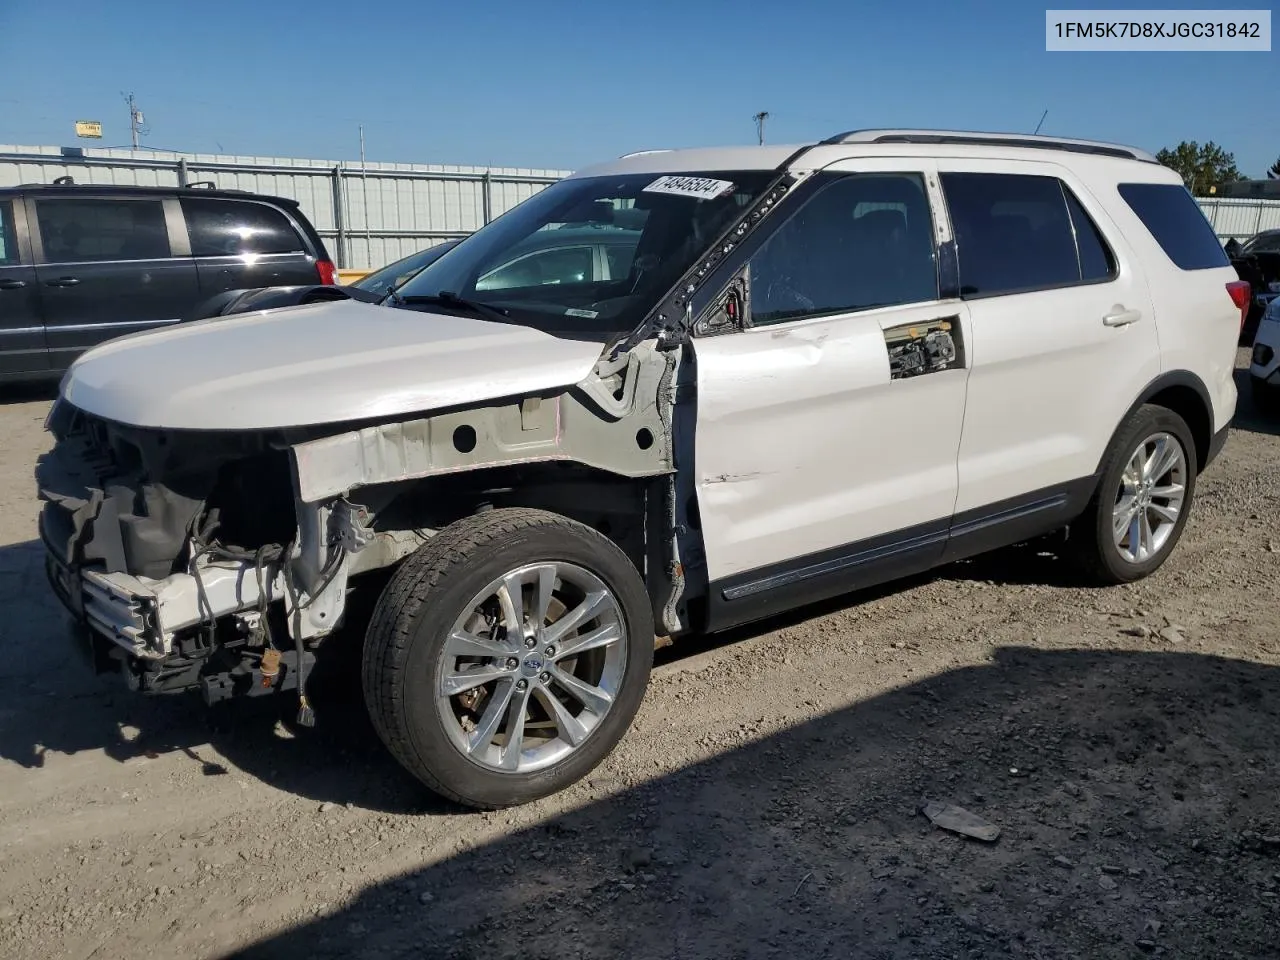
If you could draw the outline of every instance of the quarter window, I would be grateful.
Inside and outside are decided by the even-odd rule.
[[[15,265],[18,261],[18,255],[11,201],[1,201],[0,206],[0,265]]]
[[[1117,187],[1120,195],[1138,216],[1172,262],[1182,270],[1208,269],[1229,266],[1230,262],[1204,212],[1182,184],[1122,183]]]
[[[750,267],[752,324],[761,326],[803,317],[826,315],[933,300],[939,295],[930,209],[922,177],[916,174],[860,174],[843,177],[820,190],[778,228],[753,258]]]
[[[1115,275],[1116,267],[1114,256],[1097,226],[1080,204],[1072,192],[1064,184],[1062,186],[1074,230],[1080,266],[1081,280],[1086,282],[1105,280]]]
[[[200,257],[235,256],[306,252],[306,245],[289,221],[280,211],[264,204],[202,198],[182,197],[181,204],[189,231],[193,256]]]
[[[76,199],[36,199],[36,213],[45,260],[50,263],[123,260],[144,260],[168,258],[171,254],[162,201],[157,200]]]
[[[1056,177],[977,173],[945,173],[940,176],[955,230],[962,297],[967,299],[1043,289],[1106,280],[1115,274],[1115,259],[1098,228],[1066,185]]]

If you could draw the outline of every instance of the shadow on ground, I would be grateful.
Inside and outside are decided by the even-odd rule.
[[[53,401],[58,395],[59,380],[54,378],[30,383],[0,384],[0,406],[15,403],[22,403],[40,401]]]
[[[987,665],[953,670],[766,738],[364,892],[345,909],[231,955],[238,960],[281,958],[548,958],[927,957],[1273,957],[1280,888],[1280,825],[1276,733],[1280,712],[1280,669],[1195,655],[1004,649]],[[917,809],[925,798],[955,802],[999,825],[1003,834],[991,845],[936,830]],[[689,714],[689,736],[698,736],[698,717]]]
[[[0,758],[31,769],[43,766],[48,755],[100,751],[117,762],[180,752],[210,777],[228,772],[209,747],[248,774],[299,796],[388,812],[439,811],[443,809],[381,749],[360,698],[357,670],[351,670],[348,639],[355,631],[333,637],[334,644],[317,670],[313,687],[319,719],[316,729],[299,731],[293,723],[298,705],[294,694],[220,704],[209,709],[195,693],[145,698],[126,688],[119,674],[94,675],[91,660],[48,587],[43,570],[43,547],[37,540],[0,548],[0,655]],[[352,627],[368,614],[357,606]]]
[[[1248,369],[1237,368],[1233,372],[1238,395],[1237,411],[1232,425],[1233,429],[1242,430],[1274,436],[1280,436],[1280,416],[1265,413],[1259,409],[1254,402]]]
[[[287,792],[314,800],[391,813],[457,812],[456,808],[436,801],[387,754],[372,727],[359,689],[359,647],[378,587],[359,594],[349,608],[346,627],[327,641],[308,689],[319,716],[316,728],[300,731],[294,723],[298,701],[293,693],[208,706],[194,693],[155,698],[141,696],[127,689],[120,674],[94,675],[92,659],[55,600],[43,573],[43,548],[38,540],[0,548],[0,606],[8,615],[0,625],[0,758],[27,768],[41,768],[47,755],[99,751],[119,762],[180,752],[211,777],[228,772],[208,747],[246,773]],[[689,638],[656,654],[659,665],[730,645],[925,583],[929,574],[822,602],[719,635]],[[1050,554],[1029,546],[945,568],[936,575],[1022,583],[1036,574],[1052,582],[1072,576]]]

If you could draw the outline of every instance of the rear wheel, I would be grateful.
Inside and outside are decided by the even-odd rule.
[[[1154,405],[1143,405],[1115,437],[1105,459],[1098,489],[1085,513],[1073,526],[1071,539],[1077,559],[1092,578],[1103,583],[1116,584],[1143,579],[1164,564],[1181,535],[1192,505],[1196,476],[1195,447],[1185,421],[1173,411]]]
[[[472,807],[494,808],[526,802],[562,790],[598,765],[628,729],[646,690],[655,645],[650,602],[635,567],[616,545],[592,529],[554,514],[530,509],[500,509],[459,521],[431,539],[402,565],[379,600],[369,629],[362,672],[366,701],[380,736],[403,766],[438,793]]]

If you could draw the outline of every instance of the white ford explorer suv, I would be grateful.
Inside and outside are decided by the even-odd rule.
[[[643,700],[656,644],[682,634],[716,631],[1030,538],[1066,531],[1065,548],[1095,580],[1115,584],[1148,576],[1167,560],[1187,521],[1197,477],[1220,449],[1237,402],[1232,372],[1248,294],[1179,177],[1138,149],[1015,134],[855,131],[803,146],[647,151],[585,170],[554,184],[470,236],[378,303],[336,300],[221,317],[113,341],[84,354],[67,373],[47,425],[57,442],[36,468],[50,581],[101,655],[143,693],[198,689],[206,700],[296,690],[303,726],[316,720],[305,695],[308,670],[357,591],[380,590],[361,653],[366,704],[389,751],[428,787],[470,806],[496,808],[547,795],[584,776],[615,747]],[[571,235],[627,233],[627,243],[530,244],[529,238],[563,229]]]

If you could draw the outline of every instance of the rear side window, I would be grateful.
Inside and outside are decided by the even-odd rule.
[[[11,201],[3,200],[0,204],[0,265],[8,266],[18,263],[18,255]]]
[[[962,298],[975,298],[1045,289],[1106,280],[1115,273],[1115,259],[1099,230],[1061,180],[1047,176],[975,173],[943,173],[941,179],[956,234]]]
[[[37,199],[35,203],[37,219],[45,260],[50,263],[125,260],[141,260],[167,258],[171,255],[163,206],[160,200],[77,199]]]
[[[1137,215],[1173,263],[1183,270],[1192,270],[1216,268],[1230,265],[1230,261],[1205,215],[1186,188],[1179,184],[1122,183],[1117,187],[1121,196]]]
[[[234,256],[302,252],[307,252],[306,244],[285,215],[278,210],[266,204],[204,198],[183,197],[181,203],[189,232],[193,256],[200,257]]]

